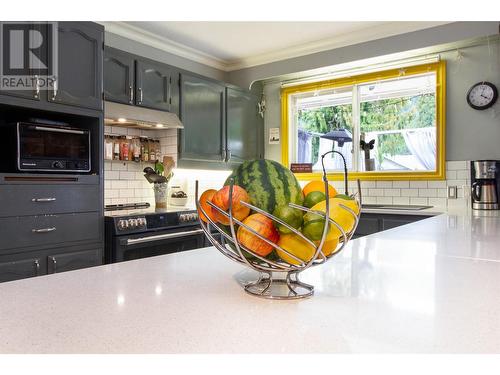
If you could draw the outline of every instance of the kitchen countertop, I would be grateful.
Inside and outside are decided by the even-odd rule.
[[[379,214],[402,215],[406,215],[429,216],[434,216],[442,214],[446,212],[448,208],[438,206],[435,206],[427,208],[418,210],[396,209],[386,208],[370,208],[362,207],[362,213]],[[392,205],[387,205],[388,208]]]
[[[473,213],[444,214],[351,241],[341,253],[324,265],[307,270],[302,275],[302,280],[315,285],[315,297],[297,301],[271,301],[247,295],[237,282],[254,278],[255,273],[221,255],[214,247],[0,284],[0,353],[225,353],[390,352],[431,353],[500,352],[500,213]]]

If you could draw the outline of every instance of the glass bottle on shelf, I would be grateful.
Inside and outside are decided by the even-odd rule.
[[[113,160],[120,160],[120,138],[117,136],[112,136],[113,142]]]
[[[141,148],[138,136],[133,139],[133,161],[136,162],[140,162],[141,158],[140,159],[141,152]]]
[[[129,159],[129,145],[128,141],[127,136],[121,136],[121,159],[119,160],[128,161]]]
[[[113,158],[113,141],[112,136],[108,135],[105,135],[105,155],[104,155],[106,160],[112,160]]]
[[[142,144],[143,148],[142,153],[142,159],[144,162],[148,162],[150,160],[149,157],[149,142],[147,137],[143,137],[143,141]]]
[[[156,158],[158,161],[162,161],[161,158],[161,147],[160,140],[158,139],[156,140],[155,141],[155,152]]]
[[[149,151],[149,159],[151,162],[155,162],[157,160],[156,157],[156,153],[155,144],[153,139],[151,139],[148,141]]]

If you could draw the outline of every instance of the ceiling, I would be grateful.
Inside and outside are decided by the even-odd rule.
[[[339,47],[436,26],[447,22],[277,22],[192,22],[144,21],[139,22],[105,22],[108,31],[137,40],[208,65],[227,71],[253,66]]]

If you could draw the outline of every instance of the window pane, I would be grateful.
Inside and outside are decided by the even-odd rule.
[[[333,90],[323,90],[318,92],[302,94],[296,97],[297,131],[296,161],[300,163],[313,163],[313,170],[321,170],[321,155],[333,149],[342,152],[345,158],[349,169],[352,169],[352,140],[342,143],[328,138],[328,133],[334,130],[345,129],[352,138],[352,86]],[[330,170],[343,170],[343,163],[339,155],[330,154],[325,159],[325,169]]]
[[[373,140],[373,149],[360,152],[360,170],[399,171],[436,171],[436,78],[435,73],[422,75],[361,85],[359,89],[360,99],[360,133],[366,144]]]

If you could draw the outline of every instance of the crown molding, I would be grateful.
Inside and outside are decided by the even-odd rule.
[[[287,59],[294,58],[343,47],[383,38],[439,26],[451,22],[425,22],[425,26],[420,22],[392,22],[375,26],[349,33],[339,35],[334,37],[307,43],[276,51],[246,58],[237,61],[227,62],[227,71],[233,71],[270,63]]]
[[[442,25],[451,22],[390,22],[360,30],[313,42],[310,42],[284,49],[231,61],[224,60],[150,32],[124,22],[99,22],[104,26],[106,31],[159,49],[173,54],[226,72],[238,70],[288,59],[303,56],[365,42]]]
[[[161,50],[220,70],[227,71],[227,62],[214,56],[203,52],[150,32],[124,22],[118,22],[98,22],[105,27],[105,31],[130,39]]]

